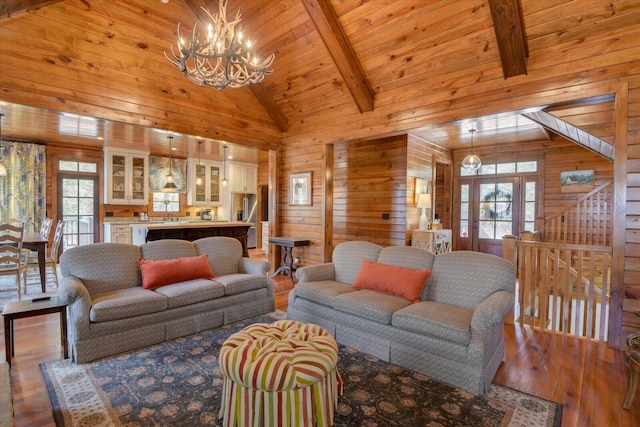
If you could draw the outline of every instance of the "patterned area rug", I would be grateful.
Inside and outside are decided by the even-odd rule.
[[[123,354],[82,365],[75,365],[67,359],[44,363],[41,367],[50,397],[57,426],[210,426],[222,425],[217,416],[222,392],[222,376],[217,363],[220,346],[228,336],[251,323],[270,322],[284,317],[282,313],[273,313],[129,353]],[[467,392],[346,347],[340,346],[338,368],[344,382],[344,393],[339,401],[334,426],[560,426],[562,405],[494,384],[486,396],[474,396]]]

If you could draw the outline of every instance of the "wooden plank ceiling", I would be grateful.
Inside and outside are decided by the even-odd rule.
[[[214,157],[223,143],[258,149],[276,149],[284,135],[313,124],[320,116],[340,111],[359,114],[363,119],[355,126],[366,126],[367,113],[380,105],[402,105],[405,112],[412,108],[402,102],[408,92],[428,93],[449,85],[461,87],[499,76],[512,77],[526,72],[531,38],[537,50],[547,49],[553,29],[547,22],[564,1],[546,0],[544,7],[534,0],[465,0],[461,1],[259,0],[229,0],[228,17],[241,11],[243,32],[254,41],[261,55],[275,53],[274,72],[259,85],[248,88],[217,91],[190,83],[163,56],[175,44],[177,23],[185,35],[202,15],[202,6],[217,11],[217,0],[169,0],[166,4],[158,0],[66,0],[62,1],[10,0],[0,10],[0,106],[6,116],[2,132],[6,137],[50,143],[94,146],[113,145],[147,149],[156,154],[166,152],[166,134],[144,132],[148,127],[192,136],[177,144],[180,158],[195,153],[197,136],[215,145],[205,153]],[[98,118],[103,130],[123,128],[90,140],[60,135],[55,124],[60,111]],[[417,122],[415,134],[451,149],[465,148],[468,132],[465,121],[424,128]],[[518,112],[498,115],[513,117],[508,128],[510,141],[549,137],[539,126],[519,125]],[[572,2],[571,12],[587,24],[596,22],[604,11],[588,2]],[[475,144],[495,143],[495,129],[484,137],[478,128]],[[436,127],[449,136],[444,142],[432,132]],[[34,114],[39,118],[30,122],[23,121]],[[477,121],[495,120],[494,116]]]

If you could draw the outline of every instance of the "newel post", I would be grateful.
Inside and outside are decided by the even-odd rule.
[[[505,235],[502,239],[502,257],[512,263],[516,268],[517,273],[517,252],[516,245],[517,237],[514,235]],[[514,310],[512,310],[505,319],[505,324],[514,324],[515,318]],[[518,298],[516,294],[515,298],[516,302]]]

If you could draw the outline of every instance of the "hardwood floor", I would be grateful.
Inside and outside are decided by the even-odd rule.
[[[495,377],[494,382],[541,397],[564,403],[562,426],[640,426],[640,391],[631,410],[622,410],[627,384],[623,353],[609,349],[603,344],[545,332],[534,331],[518,325],[505,325],[506,347],[506,356]],[[54,426],[48,395],[41,376],[39,364],[61,357],[59,342],[59,323],[57,314],[17,320],[15,324],[16,342],[16,355],[13,360],[11,376],[14,397],[15,427]],[[292,287],[288,277],[277,276],[276,281],[276,304],[278,309],[287,310],[287,294]],[[4,349],[4,335],[2,339],[2,349]]]

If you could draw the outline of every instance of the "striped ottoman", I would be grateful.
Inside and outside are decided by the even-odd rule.
[[[259,323],[251,325],[232,335],[222,345],[219,358],[219,364],[224,376],[222,401],[219,415],[225,426],[329,426],[333,424],[334,411],[337,406],[338,398],[342,393],[342,381],[337,370],[338,350],[337,344],[329,332],[319,326],[290,320],[283,320],[270,324]]]

